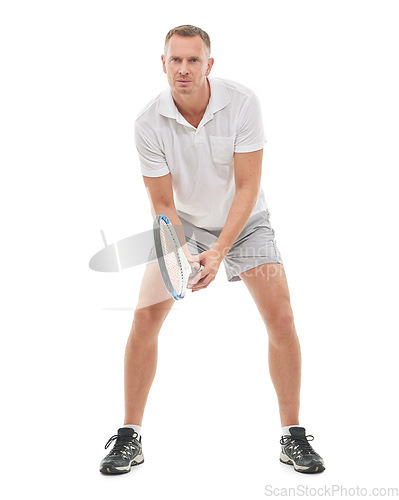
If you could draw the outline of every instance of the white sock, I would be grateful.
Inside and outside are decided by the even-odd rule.
[[[124,425],[121,427],[127,428],[131,428],[135,430],[138,434],[138,439],[140,438],[141,434],[141,426],[136,425],[132,424],[126,424],[128,425]]]
[[[287,425],[289,426],[285,426],[281,427],[282,433],[282,435],[291,435],[289,429],[292,427],[303,427],[299,425]]]

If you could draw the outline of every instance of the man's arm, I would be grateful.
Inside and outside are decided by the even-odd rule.
[[[169,174],[159,177],[151,177],[143,176],[144,183],[150,200],[152,216],[154,217],[160,214],[166,215],[173,225],[179,239],[183,252],[191,263],[192,256],[188,250],[182,224],[177,214],[174,201],[171,174]]]
[[[256,203],[260,186],[263,152],[263,148],[257,151],[246,153],[234,153],[235,196],[232,204],[224,227],[215,245],[208,251],[200,254],[200,261],[204,268],[192,281],[192,286],[188,286],[194,291],[199,290],[208,286],[210,282],[214,280],[221,262],[228,252],[245,226],[249,218]]]
[[[235,196],[224,227],[213,249],[218,251],[222,260],[227,254],[246,224],[256,203],[260,185],[263,153],[263,149],[257,151],[246,153],[234,153]]]

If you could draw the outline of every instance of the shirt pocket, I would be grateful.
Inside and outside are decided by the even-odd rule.
[[[222,165],[233,166],[234,162],[234,149],[235,135],[229,137],[213,136],[209,136],[212,158],[215,165]]]

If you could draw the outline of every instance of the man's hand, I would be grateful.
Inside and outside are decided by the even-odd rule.
[[[223,258],[220,252],[215,248],[211,248],[210,250],[200,253],[196,258],[203,267],[201,271],[190,280],[189,280],[187,288],[192,290],[193,292],[202,289],[206,288],[215,278]]]

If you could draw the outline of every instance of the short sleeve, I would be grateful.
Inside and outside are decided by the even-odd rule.
[[[255,151],[263,148],[266,141],[264,134],[263,124],[260,103],[256,95],[252,93],[244,104],[238,120],[237,133],[235,141],[234,151],[238,153],[243,153]]]
[[[157,143],[155,135],[153,139],[151,138],[141,130],[136,121],[135,126],[135,143],[139,156],[142,175],[150,177],[160,177],[169,173],[169,169],[163,152]]]

